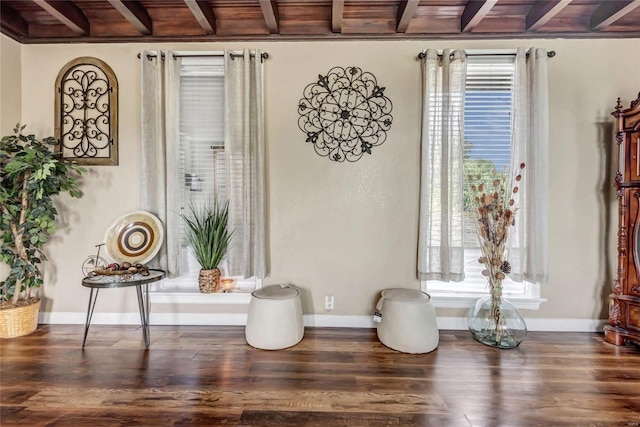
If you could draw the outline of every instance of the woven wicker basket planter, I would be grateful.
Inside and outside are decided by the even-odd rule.
[[[0,310],[0,338],[14,338],[30,334],[35,331],[38,325],[38,315],[41,303],[41,299],[37,299],[37,301],[29,305]]]
[[[198,283],[201,293],[213,293],[217,292],[220,286],[220,270],[217,268],[211,270],[207,270],[201,269],[199,273]]]

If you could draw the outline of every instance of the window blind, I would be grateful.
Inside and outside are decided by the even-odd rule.
[[[465,151],[469,160],[481,160],[490,163],[500,172],[508,168],[510,159],[512,135],[511,119],[515,65],[512,57],[480,57],[469,56],[468,61],[465,98]]]
[[[180,212],[191,217],[190,206],[201,207],[210,204],[216,197],[220,200],[227,200],[227,190],[226,164],[224,148],[224,59],[218,57],[194,58],[182,58],[180,84],[180,165],[179,172],[184,184],[181,188],[181,199]],[[189,275],[196,274],[199,268],[187,254],[186,226],[182,220],[180,224],[181,239],[183,247],[182,266],[183,274]]]
[[[464,112],[464,166],[465,204],[471,195],[470,184],[467,178],[468,174],[477,175],[486,175],[494,170],[507,175],[511,156],[513,95],[515,67],[514,56],[489,56],[468,56]],[[465,207],[464,241],[465,251],[465,280],[487,281],[481,273],[483,266],[476,260],[481,256],[473,216]]]

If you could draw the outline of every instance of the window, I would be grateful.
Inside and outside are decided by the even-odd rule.
[[[464,211],[465,281],[484,285],[486,280],[481,273],[484,267],[477,261],[481,255],[473,218],[469,212],[469,199],[471,192],[467,177],[470,173],[475,176],[489,174],[495,169],[500,174],[509,174],[512,134],[511,112],[513,103],[514,56],[470,56],[468,59],[465,92],[464,111],[464,190],[465,202]],[[508,277],[504,283],[505,289],[513,288],[514,284]]]
[[[472,301],[478,298],[478,294],[486,294],[487,280],[481,273],[484,267],[478,261],[481,255],[473,218],[468,209],[469,198],[471,193],[467,176],[491,173],[494,169],[499,173],[509,175],[509,168],[513,135],[513,112],[515,69],[515,55],[468,55],[467,60],[467,67],[464,104],[464,207],[463,235],[465,280],[461,282],[424,281],[421,287],[435,297],[436,304],[441,301],[439,305],[457,307],[467,303],[465,297]],[[520,308],[537,308],[539,301],[539,285],[527,283],[516,283],[507,277],[503,283],[505,296],[515,302]]]
[[[190,216],[190,206],[204,206],[217,197],[220,200],[227,200],[229,196],[227,186],[228,177],[224,143],[224,103],[225,79],[224,57],[183,57],[180,72],[180,139],[179,143],[180,161],[179,173],[181,182],[180,206],[176,208],[177,212]],[[162,290],[197,292],[200,266],[195,258],[186,238],[186,228],[184,221],[180,221],[181,248],[180,253],[181,276],[174,279],[165,279],[160,286]],[[235,277],[234,288],[236,292],[251,292],[256,288],[257,278],[249,278]],[[228,276],[225,262],[220,266],[223,277]]]

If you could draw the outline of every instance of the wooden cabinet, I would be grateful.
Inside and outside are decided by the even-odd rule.
[[[630,108],[624,109],[619,99],[613,115],[616,119],[616,140],[619,152],[619,168],[616,177],[618,204],[618,262],[617,277],[613,285],[609,315],[609,323],[604,329],[606,341],[620,346],[629,340],[640,344],[640,92],[637,99],[631,102]]]

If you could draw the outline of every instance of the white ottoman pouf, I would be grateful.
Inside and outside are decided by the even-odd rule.
[[[247,343],[256,348],[267,350],[283,349],[295,345],[303,338],[304,330],[302,307],[299,289],[289,285],[272,285],[253,291],[249,307],[247,322],[245,329],[245,335]]]
[[[435,311],[429,295],[417,290],[396,288],[383,290],[380,298],[376,306],[377,311],[382,315],[377,328],[377,334],[381,343],[388,347],[401,352],[410,353],[425,353],[433,351],[439,344],[439,332],[437,326]]]

